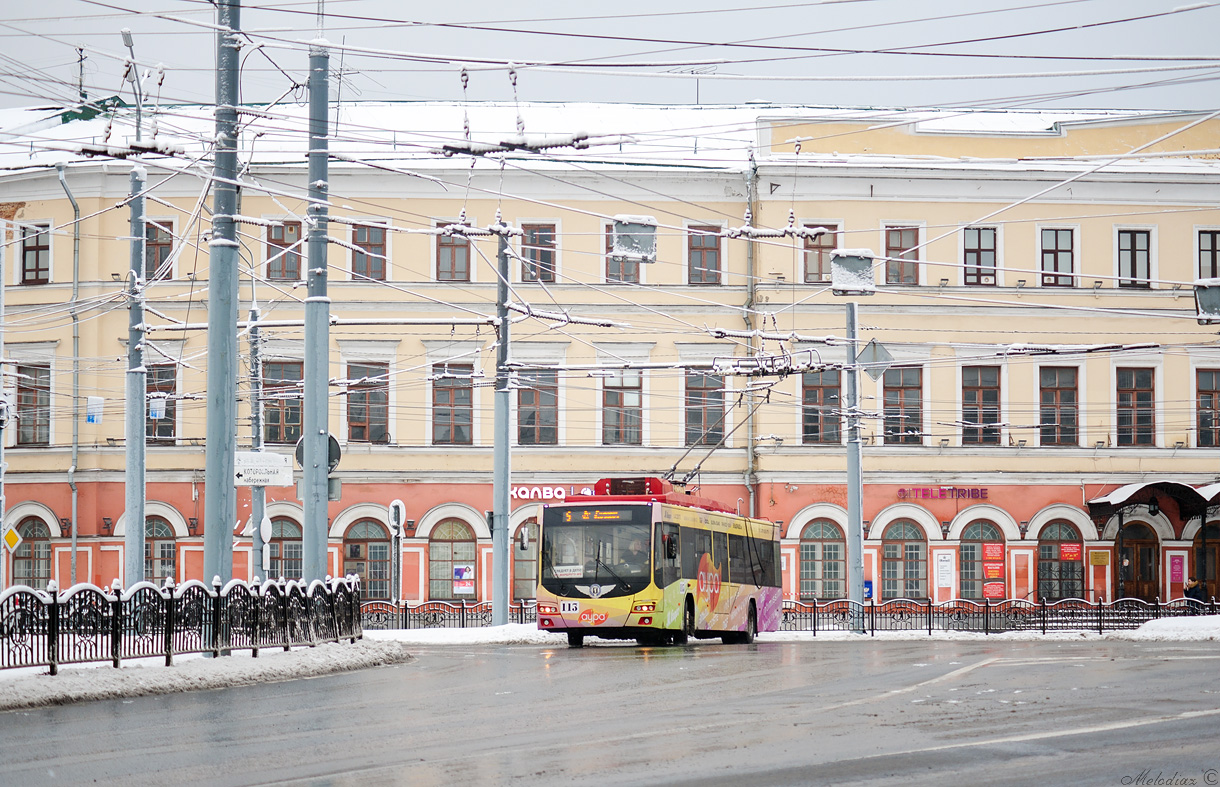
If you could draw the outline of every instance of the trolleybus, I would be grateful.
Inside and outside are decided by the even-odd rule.
[[[569,647],[582,647],[587,636],[611,639],[635,639],[643,644],[685,644],[689,638],[722,638],[725,643],[752,643],[757,632],[777,630],[781,615],[779,527],[771,522],[742,516],[710,500],[675,491],[669,483],[657,478],[623,478],[599,480],[592,495],[573,496],[542,507],[537,604],[538,628],[567,634]]]

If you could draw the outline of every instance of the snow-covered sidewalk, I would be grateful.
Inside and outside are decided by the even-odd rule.
[[[264,649],[256,660],[248,651],[234,651],[234,655],[216,660],[195,655],[176,657],[174,666],[165,667],[161,658],[125,661],[117,671],[108,662],[85,665],[63,665],[56,676],[48,675],[45,667],[0,670],[0,711],[88,700],[171,693],[279,681],[409,661],[412,648],[422,646],[503,645],[567,646],[565,636],[538,630],[533,624],[511,624],[485,628],[366,631],[363,640],[290,650]],[[845,632],[776,632],[759,634],[758,642],[823,642],[987,640],[1061,641],[1106,640],[1178,642],[1220,641],[1220,616],[1174,617],[1151,621],[1134,630],[1101,634],[1080,631],[1047,633],[1020,632],[986,635],[969,632],[941,632],[911,631],[879,632],[873,637]],[[613,641],[587,640],[588,646],[624,646]]]

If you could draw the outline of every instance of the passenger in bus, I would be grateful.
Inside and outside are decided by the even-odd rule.
[[[626,566],[635,573],[639,573],[645,570],[647,563],[647,555],[644,551],[642,540],[639,538],[634,538],[630,543],[627,552],[622,555],[620,563]]]

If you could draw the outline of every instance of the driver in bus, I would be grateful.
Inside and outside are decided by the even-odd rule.
[[[643,544],[641,538],[634,538],[630,543],[627,551],[620,560],[621,563],[630,567],[638,572],[643,571],[646,566],[647,560],[647,555],[644,550]]]

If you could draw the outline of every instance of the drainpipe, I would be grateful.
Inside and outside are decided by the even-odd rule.
[[[748,392],[746,398],[747,428],[746,437],[747,443],[746,447],[747,461],[745,478],[749,499],[749,516],[754,517],[758,516],[755,487],[756,483],[756,467],[757,459],[754,435],[754,392]],[[755,242],[752,238],[747,240],[747,268],[745,308],[743,318],[747,332],[755,328],[752,314],[756,298],[755,273]],[[747,190],[747,208],[751,216],[757,216],[757,166],[751,150],[746,186]],[[748,338],[747,349],[752,356],[756,351],[753,338]]]
[[[56,166],[60,183],[72,205],[74,213],[73,228],[73,274],[70,310],[73,326],[73,350],[72,401],[73,405],[72,424],[72,446],[71,461],[68,473],[68,481],[71,491],[71,555],[70,559],[71,585],[77,584],[78,492],[74,476],[78,464],[79,442],[79,368],[80,348],[79,317],[77,308],[79,291],[80,221],[80,209],[69,188],[65,176],[65,164],[59,161]]]

